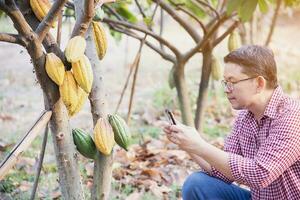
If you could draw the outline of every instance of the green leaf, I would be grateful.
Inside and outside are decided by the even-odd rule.
[[[143,19],[144,23],[149,27],[153,26],[154,22],[153,24],[153,21],[151,17],[146,17],[144,18]]]
[[[129,10],[127,5],[125,4],[119,4],[116,8],[117,13],[121,15],[122,17],[126,18],[129,22],[134,23],[136,23],[138,20],[134,14]]]
[[[233,11],[238,10],[239,7],[243,1],[239,0],[228,0],[226,11],[226,13],[228,16],[231,15]]]
[[[103,19],[105,15],[104,11],[100,8],[98,10],[97,8],[94,18],[96,20],[102,20]]]
[[[192,1],[190,0],[186,0],[185,3],[185,7],[194,14],[198,17],[200,18],[204,18],[206,15],[205,11],[200,7]]]
[[[264,0],[258,0],[259,8],[262,13],[267,13],[268,11],[268,6],[266,1]]]
[[[115,40],[118,44],[120,42],[122,38],[122,33],[115,31],[111,29],[109,29],[111,35]]]
[[[239,7],[238,14],[241,19],[241,21],[245,22],[246,21],[250,20],[256,8],[258,0],[243,0],[242,5]]]

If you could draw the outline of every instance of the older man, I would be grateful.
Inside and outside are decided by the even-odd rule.
[[[242,47],[230,53],[224,58],[225,64],[223,86],[228,99],[234,109],[241,110],[236,118],[231,132],[225,141],[224,152],[204,141],[195,129],[181,124],[164,126],[164,131],[170,140],[175,143],[182,149],[189,153],[194,160],[199,164],[203,171],[191,174],[186,180],[182,189],[183,200],[201,199],[205,200],[234,199],[240,200],[244,199],[265,200],[273,199],[280,200],[286,199],[293,200],[300,200],[300,103],[285,95],[277,82],[277,69],[273,54],[268,48],[254,45]],[[250,191],[233,184],[234,181],[248,186]]]

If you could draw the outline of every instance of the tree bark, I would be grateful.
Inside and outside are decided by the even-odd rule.
[[[80,200],[84,199],[84,195],[81,183],[79,170],[76,158],[75,149],[71,132],[69,125],[69,118],[65,107],[60,97],[58,87],[54,82],[50,80],[45,70],[45,55],[43,52],[41,43],[36,36],[30,42],[27,48],[27,50],[33,61],[34,66],[37,78],[45,95],[44,94],[45,109],[52,109],[52,115],[50,125],[58,169],[60,188],[64,199]],[[34,30],[37,26],[38,20],[33,21],[29,20],[31,15],[33,15],[29,5],[28,1],[23,1],[21,5],[22,11],[27,21]]]
[[[207,96],[208,92],[209,80],[211,72],[211,65],[212,55],[212,51],[209,47],[203,50],[203,61],[201,77],[201,82],[200,82],[198,95],[197,102],[197,106],[195,120],[195,127],[201,134],[203,131],[203,120],[204,112],[206,104]]]
[[[193,118],[191,109],[191,105],[189,95],[188,89],[185,78],[184,69],[184,64],[179,62],[173,67],[175,67],[174,76],[175,87],[176,87],[180,110],[181,110],[182,118],[183,123],[189,126],[193,126]]]
[[[271,41],[272,36],[274,31],[277,19],[279,13],[280,7],[282,3],[282,0],[277,0],[276,6],[272,20],[269,33],[266,40],[265,45],[266,46],[268,46]]]
[[[97,55],[93,38],[91,30],[91,25],[88,31],[86,40],[87,42],[87,47],[86,54],[92,64],[94,80],[93,83],[92,90],[89,96],[93,118],[94,125],[96,124],[97,120],[101,117],[107,118],[107,107],[106,96],[103,77],[103,73],[101,69],[100,62]],[[113,162],[113,152],[110,156],[106,156],[98,152],[95,161],[94,166],[93,185],[91,195],[91,199],[96,200],[104,200],[109,199],[109,195],[111,186],[112,168]]]
[[[69,120],[67,112],[65,106],[60,98],[58,88],[48,77],[44,68],[45,64],[45,55],[34,57],[38,54],[35,52],[37,48],[36,46],[32,46],[29,50],[32,60],[33,58],[37,78],[40,82],[41,86],[47,97],[45,100],[46,104],[46,109],[51,109],[53,113],[51,118],[50,125],[58,169],[59,175],[59,181],[62,194],[63,198],[66,199],[79,200],[84,199],[84,195],[81,183],[80,177],[75,151],[75,147],[73,143],[73,140],[70,127],[69,126]]]

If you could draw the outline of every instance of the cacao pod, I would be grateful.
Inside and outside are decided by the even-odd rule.
[[[75,80],[71,71],[66,71],[64,77],[63,85],[59,86],[59,91],[63,101],[68,110],[75,110],[78,100],[77,92],[78,90],[78,86]]]
[[[82,88],[78,87],[77,86],[78,91],[77,89],[77,95],[78,101],[76,105],[77,106],[70,107],[74,109],[72,111],[69,107],[68,109],[68,113],[70,117],[71,117],[78,113],[82,108],[85,102],[88,97],[88,95]]]
[[[220,80],[222,76],[222,72],[221,65],[220,61],[213,55],[212,58],[211,69],[211,73],[213,80]]]
[[[58,86],[62,85],[64,78],[65,70],[64,65],[60,58],[58,57],[53,53],[48,53],[46,56],[46,63],[45,65],[46,71],[51,80],[53,80]]]
[[[75,62],[79,61],[82,56],[83,56],[86,48],[86,43],[85,39],[81,36],[75,36],[69,40],[65,49],[65,55],[68,61],[71,62]]]
[[[169,87],[172,89],[175,87],[174,74],[175,69],[173,66],[169,73],[168,80]]]
[[[72,129],[73,140],[77,150],[84,156],[87,158],[94,159],[97,151],[96,147],[92,138],[89,134],[78,128],[74,128],[76,129]]]
[[[99,59],[102,60],[106,53],[107,49],[107,40],[105,31],[103,25],[97,22],[93,21],[92,20],[93,35],[97,52]]]
[[[230,35],[228,41],[228,48],[229,52],[230,52],[241,47],[241,39],[239,33],[237,31],[233,31]]]
[[[94,128],[94,136],[95,144],[98,150],[105,155],[107,155],[111,154],[113,147],[115,143],[114,138],[114,134],[111,126],[107,119],[101,118],[99,118]]]
[[[80,59],[80,60],[76,62],[72,62],[72,71],[75,79],[78,84],[85,92],[90,93],[92,87],[93,79],[93,73],[91,65],[89,59],[86,57],[88,56],[83,55]]]
[[[45,16],[46,16],[50,9],[52,5],[51,4],[49,1],[50,0],[30,0],[30,5],[32,9],[32,10],[37,18],[38,18],[39,21],[42,21]],[[52,26],[54,29],[55,25],[55,22],[53,22]]]
[[[109,123],[111,124],[114,134],[114,136],[116,143],[127,151],[128,150],[128,146],[130,142],[130,132],[128,127],[125,121],[121,117],[116,114],[114,115],[108,115]]]

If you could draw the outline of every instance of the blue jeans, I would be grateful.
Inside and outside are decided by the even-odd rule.
[[[220,179],[210,176],[203,172],[195,172],[188,177],[185,182],[182,188],[182,196],[183,200],[247,200],[251,199],[251,195],[249,191],[245,189],[241,188],[234,184],[229,184],[225,182]]]

